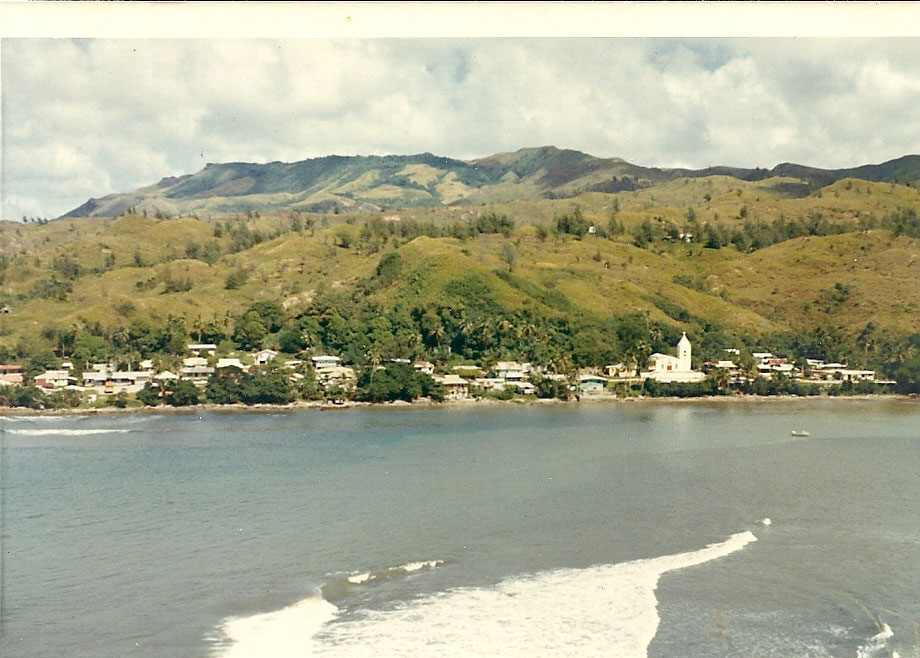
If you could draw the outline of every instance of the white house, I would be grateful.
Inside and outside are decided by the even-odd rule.
[[[273,360],[277,357],[279,353],[277,351],[269,349],[264,349],[253,354],[255,364],[260,365],[264,365]]]
[[[499,361],[494,368],[493,371],[495,377],[501,379],[508,381],[519,381],[524,379],[525,374],[525,370],[522,364],[515,362],[509,362]]]
[[[212,356],[216,353],[217,349],[217,344],[188,344],[187,348],[189,352],[200,355],[202,351],[208,354]]]
[[[860,381],[875,381],[875,371],[871,370],[845,369],[840,369],[836,376],[843,381],[849,381],[853,382]]]
[[[206,384],[208,379],[215,371],[214,367],[204,366],[192,366],[190,367],[183,367],[180,371],[180,375],[181,379],[191,381],[197,385],[202,386]]]
[[[203,367],[208,365],[208,359],[201,357],[185,357],[182,362],[184,367]]]
[[[604,372],[607,377],[615,378],[630,377],[636,376],[636,370],[627,366],[621,362],[616,364],[606,365],[604,368]]]
[[[231,367],[235,367],[241,370],[245,370],[246,368],[239,358],[219,358],[216,364],[216,369],[219,369]]]
[[[671,383],[678,382],[685,383],[702,381],[705,377],[704,373],[692,370],[691,360],[692,350],[691,343],[684,332],[677,346],[678,357],[659,353],[652,354],[649,360],[649,370],[641,373],[642,379],[651,379],[664,383]]]
[[[47,370],[34,378],[34,382],[37,387],[48,389],[63,388],[68,386],[69,372],[65,370]]]
[[[340,359],[339,357],[326,355],[312,356],[311,359],[315,369],[330,367],[335,367],[339,365]]]
[[[424,374],[433,375],[434,371],[434,365],[427,361],[417,361],[412,364],[412,366],[415,370]]]

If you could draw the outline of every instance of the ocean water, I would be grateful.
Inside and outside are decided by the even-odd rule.
[[[688,402],[371,409],[277,413],[201,413],[0,419],[0,510],[2,514],[2,613],[0,651],[5,658],[167,656],[223,658],[333,656],[522,656],[870,658],[876,656],[920,658],[920,405],[915,401],[818,401]],[[789,436],[792,429],[810,431],[807,439]]]

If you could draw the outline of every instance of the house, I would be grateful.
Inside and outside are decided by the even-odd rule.
[[[753,352],[752,356],[755,362],[759,363],[767,360],[773,358],[772,353],[768,352]]]
[[[47,389],[54,389],[63,388],[68,385],[71,378],[68,371],[64,370],[47,370],[34,378],[34,382],[37,387]]]
[[[197,385],[201,386],[205,385],[208,379],[215,371],[214,367],[204,366],[192,366],[180,368],[180,379],[191,381]]]
[[[0,374],[0,386],[18,385],[22,385],[23,381],[23,375],[18,372],[11,372],[7,373]]]
[[[856,382],[861,381],[875,381],[875,371],[871,370],[845,369],[840,369],[834,376],[842,381]]]
[[[203,367],[208,365],[208,360],[205,358],[195,356],[197,357],[188,357],[184,358],[182,362],[184,367]]]
[[[524,365],[516,362],[509,362],[499,361],[493,369],[493,376],[500,379],[508,381],[522,381],[525,377],[525,370]]]
[[[515,388],[517,393],[523,395],[536,395],[536,387],[528,381],[520,381],[518,382],[506,382],[506,387],[511,387]]]
[[[428,375],[433,375],[434,371],[434,365],[427,361],[417,361],[412,364],[412,366],[415,370]]]
[[[135,393],[141,390],[150,379],[151,372],[147,371],[116,371],[111,374],[110,380],[113,386],[115,392]]]
[[[827,380],[834,379],[841,379],[841,371],[849,370],[847,364],[834,363],[827,363],[819,367],[812,368],[812,376],[816,379],[823,379]]]
[[[216,364],[216,369],[219,369],[231,367],[235,367],[241,370],[246,370],[246,366],[237,358],[219,358]]]
[[[474,382],[475,386],[484,390],[485,391],[492,391],[499,392],[505,390],[505,380],[498,378],[480,378],[475,378]]]
[[[677,382],[684,383],[697,382],[703,380],[706,376],[701,372],[692,370],[691,362],[692,350],[691,343],[684,332],[677,345],[678,357],[659,353],[652,354],[649,358],[649,370],[640,373],[641,379],[651,379],[664,383],[673,383]]]
[[[580,374],[577,379],[578,379],[577,389],[581,393],[591,394],[594,393],[598,393],[604,390],[607,380],[605,377],[589,374]]]
[[[0,366],[0,375],[4,375],[21,374],[23,371],[23,366],[16,364],[4,364]]]
[[[455,374],[450,374],[442,376],[435,376],[434,379],[444,387],[446,393],[445,397],[452,400],[468,398],[468,381]]]
[[[154,376],[154,379],[160,382],[166,382],[180,379],[178,375],[170,371],[166,370]]]
[[[636,377],[636,369],[627,367],[624,363],[618,363],[616,364],[608,365],[604,367],[604,374],[608,377],[612,378],[631,377]]]
[[[314,366],[317,370],[321,368],[334,367],[338,366],[340,362],[340,358],[335,356],[322,355],[310,357]]]
[[[264,365],[275,359],[280,354],[277,351],[269,349],[264,349],[253,354],[253,358],[256,365]]]
[[[206,353],[210,356],[212,356],[216,353],[217,349],[217,344],[188,344],[187,347],[188,351],[196,355],[201,356],[202,352]]]
[[[152,359],[143,359],[138,365],[139,370],[144,371],[152,371],[154,368],[154,363]]]
[[[82,372],[82,384],[84,387],[103,388],[110,379],[111,373],[107,371],[102,371],[91,370]]]

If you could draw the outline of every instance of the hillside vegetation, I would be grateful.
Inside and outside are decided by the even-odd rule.
[[[82,333],[103,336],[116,347],[153,327],[180,327],[190,338],[246,347],[271,346],[290,352],[326,349],[360,366],[370,358],[426,357],[436,360],[522,358],[564,367],[596,367],[620,360],[638,360],[651,350],[669,351],[682,330],[693,337],[697,359],[719,359],[727,347],[771,349],[794,356],[841,360],[894,373],[917,361],[920,347],[920,193],[908,186],[845,178],[799,198],[780,193],[785,179],[742,180],[721,175],[674,179],[652,187],[615,193],[587,192],[570,199],[514,200],[482,206],[404,208],[398,211],[240,213],[205,219],[186,216],[176,219],[134,214],[105,218],[69,218],[42,224],[0,223],[0,304],[11,312],[0,314],[0,351],[4,361],[39,355],[66,356]],[[284,312],[276,326],[248,337],[240,333],[241,318],[254,302],[276,302]]]

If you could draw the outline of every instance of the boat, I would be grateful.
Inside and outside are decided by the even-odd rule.
[[[791,432],[791,436],[798,437],[807,437],[811,434],[809,432],[802,430],[792,430]]]

